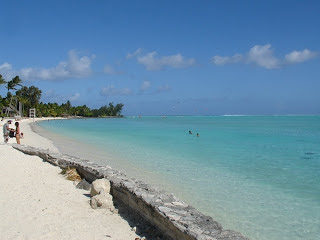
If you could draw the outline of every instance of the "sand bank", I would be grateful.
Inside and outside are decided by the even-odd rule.
[[[0,189],[0,210],[1,214],[0,225],[0,239],[94,239],[131,239],[140,238],[131,230],[132,226],[119,215],[110,212],[104,209],[95,210],[90,207],[89,202],[88,191],[76,188],[73,182],[66,180],[60,173],[61,169],[43,161],[39,157],[26,155],[12,148],[11,144],[15,143],[15,138],[10,139],[8,144],[4,144],[2,137],[0,147],[0,164],[1,168]],[[59,151],[49,140],[42,137],[31,131],[28,124],[34,120],[20,120],[21,131],[24,133],[24,139],[21,140],[21,144],[47,149],[51,151]],[[5,122],[3,121],[0,124],[1,128]],[[14,128],[14,122],[9,126]]]

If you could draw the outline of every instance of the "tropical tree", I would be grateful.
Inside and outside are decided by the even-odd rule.
[[[100,107],[98,111],[97,112],[99,117],[104,116],[108,116],[109,112],[109,110],[107,106],[105,106],[107,105]]]
[[[7,82],[7,88],[8,92],[11,90],[17,90],[16,87],[17,86],[22,86],[21,84],[22,80],[18,77],[20,76],[15,76],[17,77],[12,78],[12,80]]]
[[[114,116],[121,116],[122,109],[124,105],[125,104],[120,103],[118,105],[117,103],[115,107],[114,108]]]
[[[3,78],[1,74],[0,75],[0,85],[7,83],[6,82]]]
[[[30,108],[36,108],[38,105],[41,97],[42,91],[38,88],[34,86],[29,87],[25,86],[23,86],[20,90],[16,91],[17,98],[24,104],[25,112],[26,113],[28,113]]]
[[[81,106],[77,106],[75,109],[75,114],[79,116],[87,117],[91,116],[90,108],[85,105]]]
[[[69,100],[65,103],[61,104],[61,107],[63,111],[63,114],[68,115],[72,115],[72,106]]]
[[[114,104],[113,103],[109,103],[109,105],[105,105],[99,108],[100,109],[95,109],[91,110],[91,116],[96,117],[116,116],[121,116],[121,112],[124,105],[122,104],[118,104],[114,106]]]
[[[29,102],[28,103],[30,107],[36,107],[39,103],[41,97],[42,91],[38,88],[34,86],[29,87],[25,86],[24,85],[21,89],[16,92],[16,95],[21,98],[19,99],[24,99]]]
[[[4,98],[3,100],[1,94],[0,97],[0,107],[1,113],[2,115],[2,111],[4,104]],[[6,82],[3,78],[1,74],[0,75],[0,85],[7,83]]]
[[[120,116],[122,109],[124,105],[122,104],[118,104],[115,106],[114,107],[113,102],[109,103],[108,111],[107,114],[108,112],[107,116]]]

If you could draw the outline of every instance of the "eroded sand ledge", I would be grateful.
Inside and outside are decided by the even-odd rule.
[[[109,180],[111,184],[111,193],[115,199],[122,202],[128,207],[155,226],[166,236],[170,239],[181,240],[197,239],[242,240],[248,239],[240,233],[229,230],[223,230],[222,226],[210,217],[204,215],[194,208],[181,201],[171,194],[168,194],[138,180],[128,178],[122,173],[107,166],[102,166],[90,161],[59,153],[32,147],[14,144],[13,147],[18,150],[30,155],[35,155],[52,164],[61,168],[74,167],[86,180],[90,182],[100,178],[105,178]]]

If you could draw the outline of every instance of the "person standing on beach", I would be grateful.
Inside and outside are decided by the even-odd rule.
[[[15,129],[16,135],[15,134],[16,138],[17,144],[20,144],[20,133],[21,135],[20,131],[19,122],[15,122],[16,130]]]
[[[9,125],[11,124],[11,120],[8,120],[7,123],[6,122],[3,126],[3,132],[4,142],[7,143],[9,139],[9,132],[10,130]]]

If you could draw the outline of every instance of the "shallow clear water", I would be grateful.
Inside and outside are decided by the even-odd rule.
[[[318,239],[320,232],[320,116],[218,116],[214,117],[138,117],[98,119],[83,119],[48,121],[41,122],[37,125],[51,132],[49,135],[63,152],[89,158],[101,164],[108,165],[126,172],[128,176],[140,179],[163,188],[223,224],[224,228],[237,230],[252,239],[260,240],[283,239]],[[190,129],[194,134],[189,134]],[[196,136],[197,131],[201,136]]]

